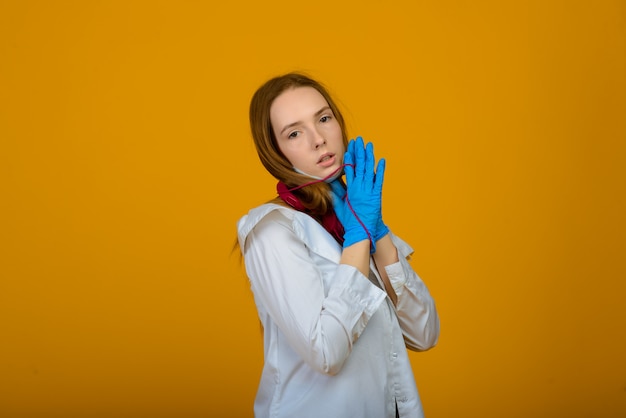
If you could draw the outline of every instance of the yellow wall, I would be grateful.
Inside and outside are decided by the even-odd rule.
[[[237,219],[249,208],[273,196],[274,182],[257,160],[248,132],[246,107],[255,88],[267,78],[289,70],[305,70],[326,83],[342,103],[352,133],[375,142],[378,156],[386,156],[385,220],[416,249],[414,265],[431,289],[441,313],[442,333],[438,348],[411,356],[427,417],[614,417],[626,415],[626,9],[624,1],[349,1],[345,2],[81,1],[3,1],[0,9],[0,417],[126,418],[249,417],[262,361],[261,331],[247,282],[236,257],[230,254]]]

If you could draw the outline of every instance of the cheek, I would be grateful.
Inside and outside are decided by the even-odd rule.
[[[297,141],[295,141],[286,143],[284,142],[278,144],[279,148],[282,153],[292,166],[297,165],[298,159],[299,154]]]
[[[338,123],[335,123],[332,129],[333,138],[340,142],[343,142],[342,130]]]
[[[288,151],[286,146],[285,145],[282,141],[277,141],[276,144],[278,148],[278,149],[283,155],[287,156]]]
[[[341,137],[341,128],[339,124],[335,121],[332,122],[334,123],[329,123],[322,126],[325,128],[323,128],[326,133],[326,135],[330,135],[333,139],[337,138],[338,136]]]

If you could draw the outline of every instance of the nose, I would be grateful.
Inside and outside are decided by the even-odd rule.
[[[326,141],[324,137],[318,130],[314,130],[312,140],[314,148],[317,149],[326,143]]]

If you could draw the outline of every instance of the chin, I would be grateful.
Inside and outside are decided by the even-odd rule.
[[[325,182],[329,183],[340,177],[343,173],[344,172],[340,169],[342,168],[341,166],[337,166],[328,170],[324,175],[319,177],[326,178]],[[326,179],[327,175],[328,176],[332,176],[330,177]]]

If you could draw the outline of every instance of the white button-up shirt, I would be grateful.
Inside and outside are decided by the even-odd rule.
[[[436,344],[439,333],[439,322],[434,303],[425,285],[406,260],[413,251],[406,243],[391,233],[392,240],[397,248],[400,261],[385,268],[397,297],[396,307],[387,296],[375,264],[370,260],[370,278],[366,277],[351,265],[339,264],[342,248],[322,226],[308,215],[276,204],[265,204],[252,210],[238,221],[238,237],[259,316],[264,328],[264,365],[254,407],[255,417],[290,418],[367,418],[396,417],[396,404],[401,417],[423,417],[423,412],[406,348],[419,351],[431,348]]]

